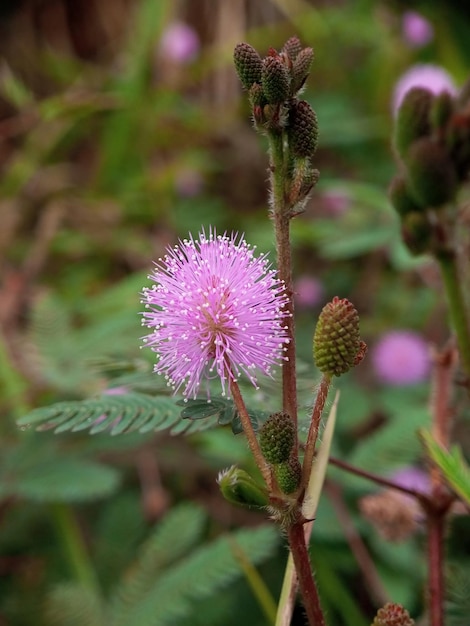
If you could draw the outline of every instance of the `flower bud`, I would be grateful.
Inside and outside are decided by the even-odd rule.
[[[236,70],[244,88],[249,89],[255,83],[260,83],[263,69],[263,64],[260,56],[256,50],[253,47],[246,43],[240,43],[235,47],[234,54],[234,62]]]
[[[303,86],[307,78],[310,71],[310,68],[314,58],[314,52],[312,48],[308,47],[303,49],[298,55],[293,64],[292,69],[292,80],[291,93],[294,94],[298,92]]]
[[[221,472],[220,472],[217,480],[222,494],[227,501],[240,506],[263,508],[269,504],[269,497],[267,491],[261,486],[245,471],[235,466],[233,466]]]
[[[282,49],[282,52],[286,53],[290,60],[294,61],[302,50],[302,46],[300,41],[297,36],[293,36],[287,40]]]
[[[455,106],[453,97],[449,92],[443,91],[435,96],[432,102],[430,110],[430,123],[433,130],[440,131],[444,130],[454,111]]]
[[[436,208],[452,200],[457,190],[457,177],[452,162],[443,146],[429,138],[425,137],[413,143],[408,152],[406,160],[408,171],[410,187],[413,194],[418,203],[424,208],[432,207]]]
[[[289,111],[288,134],[291,151],[293,156],[298,157],[312,157],[316,151],[318,140],[318,123],[316,114],[308,102],[302,100],[300,101],[294,101]]]
[[[422,137],[430,134],[431,130],[430,121],[430,111],[433,98],[432,93],[425,88],[415,87],[407,92],[399,108],[396,121],[394,142],[399,155],[404,158],[408,149],[413,142]]]
[[[274,468],[274,473],[278,484],[283,493],[287,495],[291,494],[297,490],[300,484],[302,472],[300,463],[297,457],[291,456],[288,461],[273,466]]]
[[[431,251],[433,236],[433,229],[426,214],[420,211],[418,212],[411,212],[402,217],[401,232],[403,241],[413,255],[420,255]]]
[[[414,626],[415,622],[410,616],[407,610],[400,605],[395,603],[388,603],[379,610],[371,626]]]
[[[322,310],[319,317],[314,336],[314,357],[316,365],[321,372],[329,376],[339,376],[348,371],[362,359],[366,351],[366,344],[360,340],[359,325],[359,315],[352,303],[346,299],[335,297]]]
[[[279,104],[283,102],[288,98],[289,92],[289,87],[290,79],[286,68],[280,56],[276,55],[266,57],[262,62],[262,74],[261,81],[265,97],[270,104]]]
[[[419,212],[422,208],[415,200],[409,187],[409,184],[404,176],[398,173],[393,179],[389,188],[389,197],[392,205],[399,215],[403,216],[413,212]]]
[[[295,429],[293,421],[287,413],[283,412],[279,412],[270,415],[259,431],[259,441],[262,452],[266,460],[272,464],[277,464],[285,462],[289,459],[291,452],[295,442]]]

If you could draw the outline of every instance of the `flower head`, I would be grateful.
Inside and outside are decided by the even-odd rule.
[[[319,305],[324,296],[324,288],[320,280],[310,275],[301,275],[296,281],[294,285],[296,303],[302,308],[310,308]]]
[[[385,333],[372,350],[372,360],[376,375],[384,383],[397,386],[413,384],[424,381],[429,373],[430,365],[429,349],[427,344],[419,334],[406,330],[398,330]]]
[[[402,75],[396,84],[394,90],[392,107],[395,115],[406,93],[413,87],[422,87],[427,89],[434,94],[438,94],[443,91],[448,91],[451,95],[455,94],[457,90],[453,79],[445,69],[439,66],[431,64],[419,64],[413,66]]]
[[[162,35],[159,46],[162,56],[168,60],[180,64],[188,63],[194,60],[198,55],[200,48],[200,42],[197,32],[190,26],[183,22],[174,22],[168,26]]]
[[[197,241],[191,238],[181,241],[160,260],[149,278],[157,284],[143,290],[143,301],[147,309],[143,314],[143,323],[152,331],[143,340],[157,355],[156,372],[164,375],[176,394],[181,387],[184,397],[196,397],[202,380],[218,377],[225,394],[227,381],[236,379],[243,373],[257,387],[256,372],[271,375],[271,367],[280,361],[288,339],[284,325],[286,298],[283,285],[270,265],[266,255],[255,257],[253,248],[248,245],[241,235],[217,235],[214,229],[207,236],[202,230]]]
[[[410,10],[403,13],[402,26],[402,30],[404,38],[411,47],[419,48],[431,42],[434,36],[434,30],[432,24],[421,14],[415,11]]]

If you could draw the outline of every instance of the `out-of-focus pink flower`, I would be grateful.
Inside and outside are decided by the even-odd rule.
[[[197,170],[187,168],[177,172],[175,179],[175,188],[177,192],[181,197],[190,198],[197,196],[203,190],[203,179],[201,175]]]
[[[350,207],[350,196],[344,191],[340,189],[327,191],[322,195],[322,203],[327,213],[328,213],[335,217],[339,217],[345,213]]]
[[[422,47],[431,42],[434,36],[434,29],[430,22],[423,16],[419,13],[411,10],[404,12],[402,20],[402,30],[405,41],[411,46],[415,48]]]
[[[303,308],[312,308],[317,306],[322,302],[324,295],[324,288],[321,282],[317,278],[307,275],[302,275],[295,281],[294,288],[296,304]]]
[[[434,94],[437,94],[443,91],[447,91],[453,95],[457,90],[453,79],[445,69],[439,66],[431,64],[419,64],[413,66],[403,74],[396,84],[394,89],[392,102],[393,112],[396,113],[406,93],[413,87],[421,87],[426,88]]]
[[[172,22],[165,30],[162,35],[159,46],[162,57],[168,60],[179,64],[183,64],[191,62],[198,56],[200,48],[200,41],[198,35],[194,29],[184,22]]]
[[[415,332],[407,330],[397,330],[385,334],[372,349],[371,358],[376,375],[380,381],[386,384],[400,386],[415,384],[424,381],[429,374],[430,364],[429,347],[423,338]]]
[[[430,479],[428,473],[417,467],[409,466],[397,471],[391,476],[391,480],[402,487],[415,490],[423,494],[429,494],[431,487]]]

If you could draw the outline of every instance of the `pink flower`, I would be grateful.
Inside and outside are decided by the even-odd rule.
[[[427,378],[430,368],[429,346],[420,335],[411,331],[403,330],[397,330],[385,334],[373,348],[371,358],[377,377],[384,383],[397,386],[414,384],[423,381]]]
[[[393,95],[393,111],[396,113],[406,93],[413,87],[423,87],[429,89],[434,95],[446,90],[453,95],[457,90],[454,81],[448,72],[442,67],[430,64],[421,64],[412,66],[407,72],[405,72],[401,77],[396,84]]]
[[[200,41],[197,32],[187,24],[183,22],[174,22],[168,26],[162,35],[159,46],[163,58],[179,64],[184,64],[193,61],[198,55],[200,48]]]
[[[411,10],[403,13],[402,26],[403,37],[409,45],[415,48],[421,47],[431,42],[434,36],[434,30],[430,22],[419,13]]]
[[[288,340],[284,324],[286,298],[283,285],[270,265],[266,255],[255,257],[253,249],[237,234],[221,236],[211,229],[208,236],[202,230],[197,241],[191,237],[182,241],[157,263],[153,273],[148,277],[157,284],[143,290],[143,301],[146,305],[142,324],[152,330],[143,340],[157,355],[156,372],[164,375],[175,393],[182,388],[184,397],[196,397],[202,380],[206,380],[208,393],[208,381],[216,375],[221,381],[222,393],[226,392],[227,381],[234,380],[245,374],[253,385],[257,386],[256,372],[271,376],[272,366],[280,362]]]
[[[324,289],[322,283],[317,278],[307,275],[303,275],[297,279],[294,285],[294,289],[296,302],[300,307],[307,308],[315,307],[320,304],[324,296]]]
[[[178,172],[175,178],[175,188],[178,194],[182,197],[190,198],[199,195],[203,188],[203,179],[200,173],[194,169],[186,168]]]
[[[332,189],[332,190],[324,192],[321,198],[326,211],[333,217],[339,217],[346,213],[350,207],[351,203],[350,197],[347,192],[340,189]]]

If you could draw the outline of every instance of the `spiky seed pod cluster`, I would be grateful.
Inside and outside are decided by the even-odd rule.
[[[292,209],[288,215],[292,217],[302,212],[308,196],[319,177],[318,170],[314,170],[311,162],[317,148],[318,136],[318,126],[316,114],[308,102],[298,97],[307,79],[314,56],[313,49],[309,47],[303,48],[297,37],[291,37],[279,52],[271,48],[264,60],[248,43],[240,43],[235,47],[234,56],[235,67],[244,88],[248,91],[256,129],[276,139],[282,135],[283,145],[288,146],[285,153],[287,166],[285,188]]]
[[[273,468],[276,479],[279,486],[283,493],[290,494],[296,491],[300,483],[301,475],[301,467],[296,453],[295,446],[296,435],[294,423],[289,415],[284,412],[278,412],[269,416],[261,428],[259,434],[259,442],[261,450],[266,460]]]
[[[359,322],[359,315],[353,304],[348,300],[335,297],[322,310],[319,317],[314,336],[314,357],[317,368],[324,374],[328,376],[339,376],[345,373],[360,362],[366,353],[366,344],[360,339]]]
[[[262,453],[267,461],[272,464],[276,464],[286,462],[289,458],[295,442],[295,429],[294,424],[290,416],[284,412],[278,412],[270,415],[261,428],[259,432],[259,441]]]
[[[449,206],[456,198],[460,185],[468,180],[470,169],[470,89],[463,89],[460,95],[456,97],[447,92],[433,94],[425,88],[415,87],[408,91],[397,113],[394,132],[394,145],[399,164],[399,171],[389,189],[391,203],[400,215],[405,242],[412,253],[439,252],[441,227],[442,207]],[[419,221],[414,213],[421,213],[422,217]]]
[[[400,605],[395,603],[388,603],[379,610],[371,626],[414,626],[415,622],[410,616],[407,610]]]

